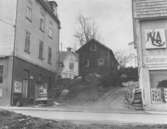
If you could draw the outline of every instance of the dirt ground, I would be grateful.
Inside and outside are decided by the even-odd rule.
[[[65,121],[60,121],[46,120],[23,115],[14,113],[12,112],[1,110],[0,111],[0,129],[166,129],[167,127],[167,125],[130,125],[116,124],[112,125],[92,124],[75,124]]]
[[[131,111],[135,110],[134,108],[129,105],[125,102],[125,96],[127,92],[128,88],[129,87],[113,87],[106,92],[97,99],[94,100],[96,101],[90,101],[90,98],[96,98],[95,95],[98,96],[96,92],[95,94],[95,90],[90,90],[90,88],[89,87],[89,92],[83,92],[77,96],[79,96],[80,97],[73,99],[71,99],[69,104],[68,102],[63,104],[60,101],[60,105],[55,105],[55,107],[59,107],[58,106],[64,109],[70,109],[75,111],[80,110],[84,111],[103,112],[120,111]],[[83,101],[81,100],[86,100],[87,97],[88,101]],[[80,98],[82,99],[77,99]]]

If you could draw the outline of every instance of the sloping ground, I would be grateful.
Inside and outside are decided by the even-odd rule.
[[[85,110],[90,111],[105,112],[109,112],[114,110],[117,111],[123,110],[121,111],[127,111],[134,110],[133,108],[129,109],[130,106],[127,105],[125,101],[125,96],[127,93],[129,89],[134,88],[138,85],[137,84],[136,82],[124,83],[128,85],[123,87],[119,86],[114,86],[106,87],[102,86],[102,84],[99,78],[94,75],[87,76],[87,79],[84,80],[80,79],[75,79],[71,81],[66,82],[62,80],[65,86],[64,89],[66,89],[69,91],[68,94],[63,94],[59,97],[54,100],[59,103],[62,108],[66,108],[72,110]]]
[[[66,95],[63,94],[63,89],[62,90],[62,94],[57,98],[55,98],[56,101],[61,103],[62,104],[66,104],[77,105],[77,104],[81,105],[87,103],[91,103],[97,101],[105,92],[104,88],[101,87],[100,84],[99,80],[95,77],[94,76],[91,80],[87,80],[87,81],[81,79],[77,80],[73,80],[70,82],[66,82],[69,84],[65,84],[66,86],[64,88],[65,90],[69,90],[69,93]]]
[[[74,99],[70,100],[70,102],[65,104],[66,105],[62,105],[63,108],[77,110],[81,110],[97,112],[103,112],[120,111],[130,111],[135,110],[131,108],[130,110],[129,106],[125,103],[125,94],[127,93],[128,89],[128,87],[111,87],[107,92],[105,91],[101,92],[99,96],[99,91],[98,93],[96,88],[96,90],[93,88],[87,88],[87,90],[83,90],[81,94],[80,94]],[[83,100],[84,97],[84,102]],[[89,99],[91,98],[92,100]],[[86,100],[88,101],[85,101]]]

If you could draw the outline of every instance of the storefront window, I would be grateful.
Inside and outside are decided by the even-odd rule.
[[[167,103],[167,70],[153,70],[155,71],[150,71],[150,75],[151,91],[151,97],[152,103]]]

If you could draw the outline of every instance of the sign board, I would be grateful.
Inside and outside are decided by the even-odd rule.
[[[47,100],[48,98],[48,89],[47,91],[48,87],[47,84],[40,84],[42,85],[37,85],[36,90],[36,101],[41,100]]]
[[[15,81],[14,84],[14,93],[22,93],[22,83],[19,81]]]
[[[167,55],[166,57],[164,56],[146,56],[144,59],[145,64],[155,65],[154,64],[156,65],[157,64],[167,64]]]
[[[133,7],[134,11],[133,9],[134,14],[134,18],[139,18],[137,19],[144,18],[159,17],[167,16],[167,0],[132,0],[133,4]]]
[[[164,88],[164,100],[167,104],[167,88]]]
[[[166,43],[165,30],[163,29],[152,29],[148,30],[145,30],[145,43],[146,49],[158,49],[165,48],[167,47]]]
[[[156,88],[152,88],[151,91],[151,97],[152,103],[162,103],[161,93],[161,89]]]

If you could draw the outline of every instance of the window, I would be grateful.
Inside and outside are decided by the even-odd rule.
[[[3,75],[4,69],[3,65],[0,65],[0,83],[3,83]]]
[[[48,64],[52,64],[52,50],[49,46],[48,49]]]
[[[154,104],[160,104],[167,103],[167,77],[166,79],[167,75],[167,70],[152,70],[150,71],[149,72],[150,76],[150,80],[151,96],[151,103]]]
[[[90,65],[90,61],[87,59],[85,62],[85,67],[89,67]]]
[[[49,38],[51,38],[52,40],[53,36],[53,32],[51,27],[49,27],[48,30],[48,34]]]
[[[25,45],[24,52],[28,53],[29,55],[30,51],[30,43],[31,33],[27,31],[26,32],[25,41]]]
[[[69,65],[69,69],[72,70],[74,70],[74,63],[70,63]]]
[[[53,24],[50,20],[48,28],[48,34],[49,38],[51,38],[52,40],[53,36]]]
[[[90,49],[92,51],[96,51],[97,47],[96,49],[96,44],[91,44]]]
[[[32,21],[32,8],[29,6],[27,6],[26,11],[26,17],[31,23]]]
[[[105,62],[103,58],[99,58],[97,61],[98,66],[103,66]]]
[[[39,59],[41,60],[45,59],[43,57],[43,48],[44,44],[43,41],[40,41],[39,46]]]
[[[45,30],[45,17],[43,15],[40,19],[40,29],[43,33]]]

